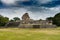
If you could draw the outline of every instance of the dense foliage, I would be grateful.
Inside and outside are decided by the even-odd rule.
[[[48,17],[47,20],[52,20],[54,22],[52,23],[58,26],[60,26],[60,13],[58,13],[53,17]]]
[[[53,17],[49,17],[47,18],[46,19],[46,20],[53,21]]]
[[[55,15],[53,19],[53,24],[57,24],[55,25],[60,26],[60,13],[59,13]]]
[[[8,21],[9,23],[9,18],[7,17],[3,17],[1,14],[0,17],[0,26],[4,26]]]
[[[17,17],[14,17],[12,21],[14,20],[15,21],[19,21],[21,19]]]

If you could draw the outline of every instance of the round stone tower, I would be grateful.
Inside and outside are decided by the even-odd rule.
[[[24,24],[28,24],[30,20],[29,14],[27,13],[25,13],[22,17],[23,22]]]
[[[22,16],[22,20],[29,20],[30,18],[28,13],[26,13]]]

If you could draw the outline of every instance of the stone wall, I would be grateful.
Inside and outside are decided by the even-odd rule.
[[[18,27],[21,28],[56,28],[58,26],[54,25],[33,25],[29,24],[31,25],[27,24],[22,24]]]
[[[20,23],[21,22],[10,22],[6,24],[5,27],[18,27]]]
[[[22,16],[22,20],[21,20],[18,22],[10,22],[6,24],[7,27],[11,27],[11,26],[15,27],[24,28],[55,28],[56,26],[57,25],[53,25],[52,22],[50,22],[46,20],[39,20],[41,21],[37,20],[31,20],[28,13],[26,13]]]

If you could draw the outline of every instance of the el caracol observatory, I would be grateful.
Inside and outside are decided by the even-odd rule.
[[[22,15],[22,20],[15,22],[8,22],[6,25],[6,27],[12,27],[25,28],[55,28],[56,26],[57,25],[53,25],[51,20],[34,20],[30,18],[29,13],[26,13]]]

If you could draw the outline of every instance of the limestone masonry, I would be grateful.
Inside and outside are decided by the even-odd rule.
[[[51,20],[34,20],[30,18],[28,13],[26,13],[22,16],[22,20],[14,22],[10,22],[5,25],[7,27],[13,27],[26,28],[55,28],[56,26],[57,25],[53,25]]]

